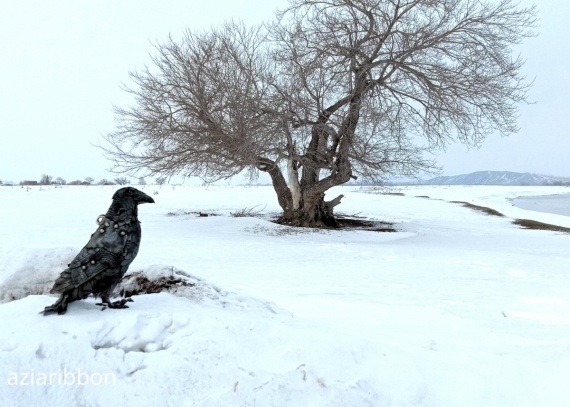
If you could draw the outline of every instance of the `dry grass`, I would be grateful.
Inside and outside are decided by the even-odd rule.
[[[488,215],[496,216],[500,217],[504,217],[505,216],[501,213],[491,208],[472,204],[467,202],[461,201],[450,201],[453,203],[461,204],[462,206],[475,210],[483,212]]]
[[[540,230],[560,232],[566,233],[570,233],[570,228],[549,224],[533,220],[525,219],[516,219],[511,222],[525,229]],[[505,216],[503,214],[491,208],[475,205],[467,202],[461,201],[452,201],[450,202],[460,204],[463,206],[475,210],[483,212],[489,215],[503,217]]]
[[[243,209],[232,212],[230,212],[230,216],[235,217],[259,217],[265,208],[265,206],[260,209],[256,209],[261,205],[256,205],[256,206],[249,208],[243,208]]]
[[[526,219],[515,219],[513,223],[523,228],[528,229],[539,230],[554,231],[559,232],[570,233],[570,228],[563,227],[555,225],[544,223],[537,221]]]

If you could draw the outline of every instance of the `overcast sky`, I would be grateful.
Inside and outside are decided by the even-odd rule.
[[[277,6],[285,4],[285,0],[212,0],[200,1],[178,0],[108,0],[88,1],[66,0],[1,0],[0,27],[0,181],[39,180],[42,174],[62,177],[68,181],[92,177],[97,181],[103,178],[111,179],[116,176],[106,171],[111,165],[92,144],[97,144],[105,133],[114,129],[112,105],[125,106],[129,99],[119,86],[128,82],[128,72],[149,63],[149,55],[152,51],[151,43],[163,40],[170,34],[177,39],[185,28],[207,29],[229,19],[241,19],[249,23],[261,22],[272,17]],[[451,146],[437,158],[446,176],[481,170],[506,170],[570,176],[570,139],[569,135],[570,97],[570,53],[567,48],[570,37],[570,0],[543,0],[538,4],[540,23],[538,38],[528,38],[520,50],[527,62],[523,73],[536,80],[529,98],[537,104],[520,106],[520,132],[507,138],[490,137],[479,150],[469,151],[462,145]],[[533,1],[523,0],[522,5],[530,5]]]

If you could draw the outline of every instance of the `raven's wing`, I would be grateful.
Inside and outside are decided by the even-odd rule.
[[[105,274],[121,274],[135,258],[131,252],[138,252],[137,238],[128,225],[115,223],[107,219],[92,235],[90,240],[68,266],[56,281],[51,291],[53,293],[62,293],[73,288],[77,288],[96,277]]]

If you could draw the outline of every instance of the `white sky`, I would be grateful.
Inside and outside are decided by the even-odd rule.
[[[112,0],[87,1],[65,0],[2,0],[0,19],[0,154],[0,181],[38,180],[44,173],[70,181],[87,177],[112,179],[116,176],[106,171],[111,166],[95,146],[103,134],[114,129],[112,105],[125,106],[129,98],[119,85],[128,81],[128,72],[150,62],[151,43],[165,39],[170,34],[178,38],[185,28],[206,29],[232,18],[254,23],[271,18],[276,8],[286,0],[212,0],[196,2],[185,0]],[[539,5],[540,37],[526,40],[520,51],[527,60],[525,74],[536,81],[529,97],[537,104],[521,107],[520,132],[507,138],[491,137],[478,151],[467,151],[464,146],[452,146],[438,158],[446,176],[480,170],[502,170],[523,171],[570,176],[570,140],[566,121],[570,104],[570,52],[566,52],[569,36],[570,3],[565,0],[543,0]],[[532,0],[523,0],[522,4],[531,4]]]

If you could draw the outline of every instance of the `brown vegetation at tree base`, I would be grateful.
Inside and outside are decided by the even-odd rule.
[[[392,223],[388,222],[376,221],[368,220],[352,217],[348,217],[341,215],[337,215],[337,221],[340,228],[350,230],[360,230],[380,232],[397,232]]]

